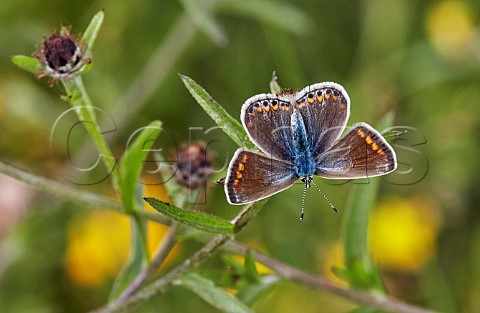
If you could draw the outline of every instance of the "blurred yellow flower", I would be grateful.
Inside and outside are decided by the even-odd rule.
[[[447,58],[454,59],[465,55],[471,47],[474,38],[475,26],[471,12],[472,12],[465,2],[461,1],[456,1],[448,0],[437,3],[427,12],[426,23],[427,34],[429,39],[437,51],[443,56]]]
[[[383,268],[394,270],[413,271],[420,268],[435,252],[437,235],[440,224],[440,212],[438,207],[433,200],[422,198],[405,199],[392,198],[385,201],[377,208],[372,213],[369,231],[369,242],[374,259],[378,261]]]
[[[79,217],[73,220],[69,228],[65,261],[66,270],[71,279],[77,284],[85,287],[98,285],[109,279],[114,278],[119,272],[128,258],[131,241],[130,219],[125,215],[105,210],[96,210],[85,216]],[[168,230],[168,226],[148,221],[147,226],[147,246],[150,254],[155,252],[159,244]],[[154,196],[167,202],[166,193],[161,185],[144,185],[144,196]],[[163,266],[167,266],[178,254],[180,248],[177,244],[164,262]],[[147,182],[152,179],[146,178]]]
[[[73,281],[82,286],[92,286],[100,284],[106,279],[114,277],[119,272],[128,256],[130,243],[130,230],[128,217],[120,214],[108,211],[98,210],[91,213],[84,217],[75,219],[70,227],[68,235],[68,241],[65,262],[66,270]]]

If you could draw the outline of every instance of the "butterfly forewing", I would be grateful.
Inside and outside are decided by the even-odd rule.
[[[242,107],[241,116],[242,123],[250,138],[257,146],[261,150],[267,155],[277,159],[288,161],[292,161],[293,157],[292,147],[291,118],[293,111],[293,106],[287,99],[271,94],[261,94],[248,99]]]
[[[298,178],[294,173],[290,164],[282,161],[277,160],[248,151],[238,149],[229,165],[228,173],[225,184],[225,191],[228,201],[232,204],[240,204],[247,203],[262,199],[279,192],[291,186]]]
[[[337,143],[319,157],[316,175],[324,178],[337,179],[362,178],[376,176],[386,174],[395,170],[397,164],[395,153],[391,147],[386,141],[381,134],[366,123],[358,123]]]
[[[350,112],[349,108],[350,104],[349,97],[343,87],[338,84],[329,82],[317,83],[305,88],[299,92],[296,101],[296,107],[302,115],[306,130],[309,137],[309,143],[313,159],[317,159],[317,157],[330,148],[338,139],[342,133],[348,120]]]

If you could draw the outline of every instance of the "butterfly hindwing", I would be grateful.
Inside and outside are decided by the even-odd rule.
[[[317,170],[315,174],[323,178],[336,179],[346,179],[361,178],[377,176],[386,174],[395,170],[397,165],[395,152],[379,132],[366,123],[356,123],[346,135],[327,151],[319,156]]]
[[[251,202],[262,199],[279,192],[291,186],[298,178],[294,173],[290,164],[261,155],[253,152],[238,149],[229,165],[228,172],[225,183],[225,191],[229,203],[234,204],[242,204]]]

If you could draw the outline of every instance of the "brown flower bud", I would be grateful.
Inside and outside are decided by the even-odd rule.
[[[181,146],[179,151],[176,165],[175,178],[178,183],[188,188],[194,189],[203,186],[208,178],[213,174],[213,157],[206,152],[204,145],[200,144],[187,144]]]
[[[54,33],[45,38],[41,43],[38,51],[33,55],[36,57],[44,64],[46,70],[38,75],[39,77],[50,76],[54,81],[61,78],[65,78],[73,75],[82,69],[85,65],[90,63],[90,59],[85,57],[85,51],[84,46],[79,38],[70,34],[69,28],[62,27],[61,33]]]

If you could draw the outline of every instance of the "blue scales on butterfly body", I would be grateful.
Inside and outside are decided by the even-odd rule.
[[[308,138],[306,128],[302,116],[298,110],[294,110],[291,118],[292,138],[293,143],[294,165],[295,174],[299,177],[304,177],[313,175],[316,171],[317,163],[312,156],[312,152]]]

